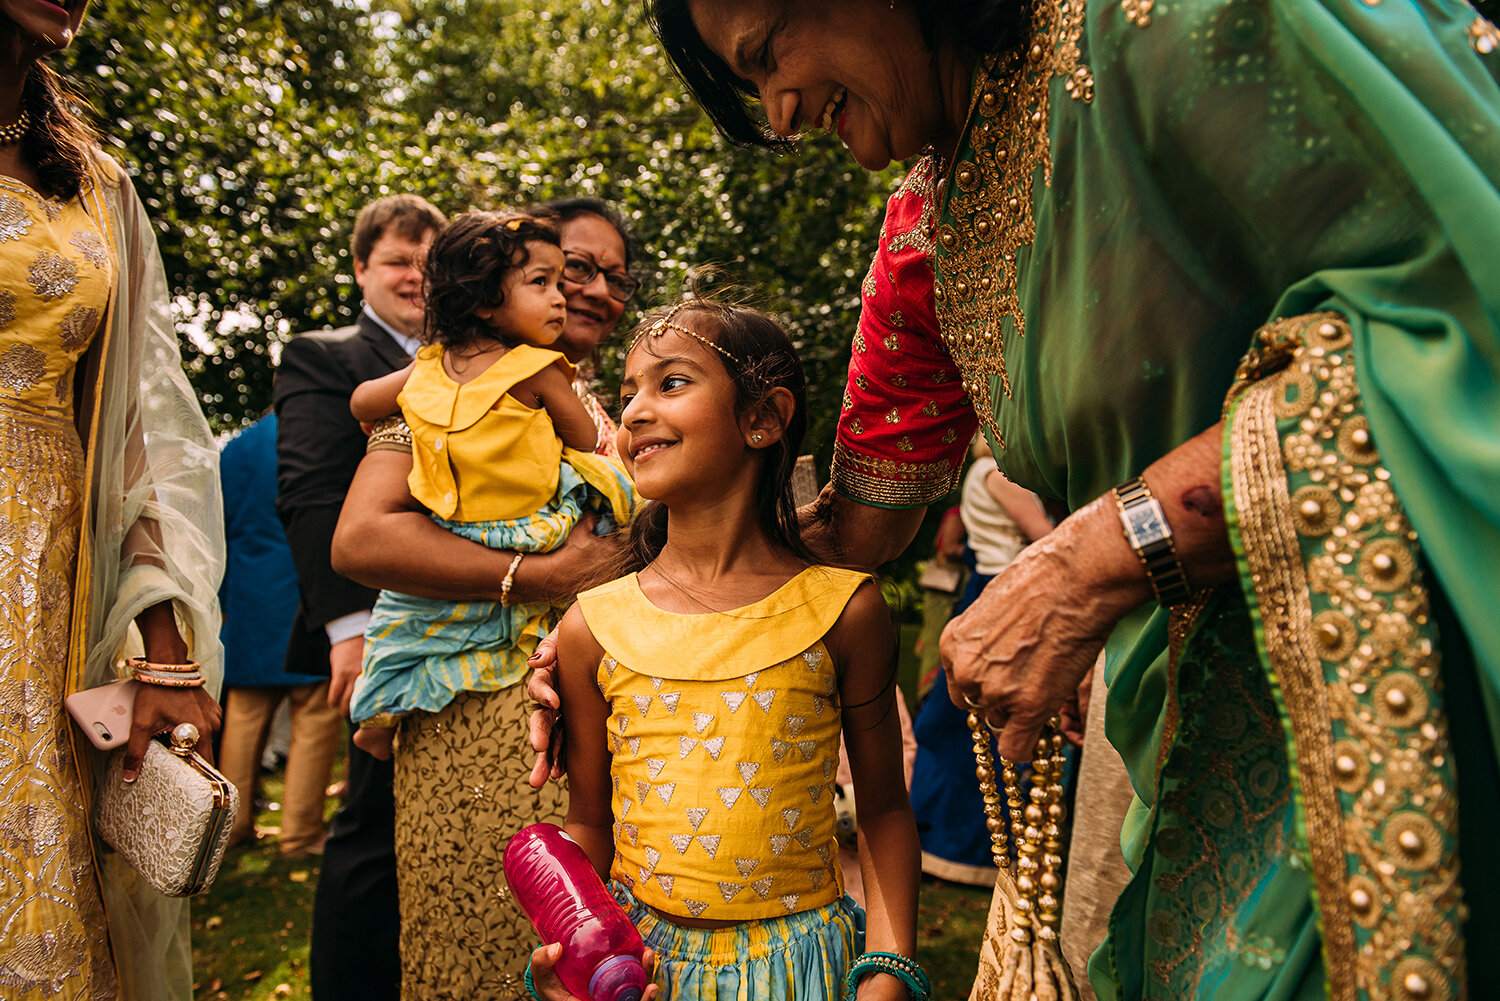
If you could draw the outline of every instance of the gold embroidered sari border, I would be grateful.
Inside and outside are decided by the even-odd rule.
[[[1262,328],[1241,372],[1257,380],[1244,391],[1227,424],[1230,505],[1251,584],[1247,598],[1259,621],[1271,677],[1292,735],[1289,765],[1296,786],[1324,945],[1330,1001],[1391,997],[1411,1001],[1454,1001],[1466,995],[1452,749],[1442,702],[1439,652],[1414,532],[1381,462],[1359,395],[1349,321],[1328,311],[1276,321]],[[1285,361],[1285,367],[1268,375],[1270,364]]]
[[[1332,780],[1332,740],[1326,724],[1328,708],[1321,662],[1313,648],[1311,630],[1312,611],[1300,548],[1289,515],[1291,499],[1282,463],[1273,396],[1281,386],[1275,378],[1252,385],[1239,402],[1232,427],[1230,468],[1243,548],[1253,581],[1267,655],[1272,667],[1273,683],[1295,734],[1290,761],[1301,794],[1297,801],[1303,814],[1323,928],[1325,957],[1330,979],[1330,1001],[1353,1001],[1357,996],[1353,979],[1355,943],[1346,901],[1346,873],[1340,811]]]

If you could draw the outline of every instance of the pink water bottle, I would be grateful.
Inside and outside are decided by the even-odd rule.
[[[604,886],[581,847],[556,825],[538,822],[523,829],[511,838],[504,852],[503,865],[512,894],[546,943],[561,942],[563,949],[556,970],[563,983],[575,997],[589,1001],[639,1001],[648,982],[643,963],[644,943],[629,917]]]

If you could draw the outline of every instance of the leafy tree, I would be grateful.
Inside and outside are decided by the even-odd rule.
[[[93,106],[118,155],[131,168],[155,223],[185,322],[184,358],[215,426],[228,429],[252,418],[269,403],[270,376],[280,343],[297,331],[348,322],[359,305],[346,243],[357,207],[379,195],[407,189],[426,195],[447,212],[587,192],[624,209],[646,246],[641,307],[675,297],[691,269],[709,263],[789,325],[807,359],[813,392],[810,443],[828,458],[858,302],[858,284],[873,248],[882,202],[896,175],[867,175],[833,141],[812,140],[793,158],[727,147],[684,93],[634,5],[612,0],[277,0],[226,0],[210,5],[184,0],[121,0],[97,7],[63,67]]]

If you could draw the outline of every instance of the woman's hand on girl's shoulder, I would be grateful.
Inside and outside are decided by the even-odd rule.
[[[549,779],[558,780],[566,771],[563,749],[562,731],[558,726],[561,716],[561,703],[556,675],[556,654],[557,630],[553,629],[539,642],[536,650],[527,662],[531,670],[526,682],[526,691],[532,705],[528,723],[529,742],[537,755],[528,781],[532,788],[541,788]]]

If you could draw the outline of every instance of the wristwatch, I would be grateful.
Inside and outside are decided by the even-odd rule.
[[[1119,485],[1113,491],[1126,539],[1141,561],[1158,602],[1165,607],[1187,603],[1192,596],[1182,564],[1176,553],[1172,533],[1166,521],[1162,507],[1152,494],[1143,478],[1138,476]]]

